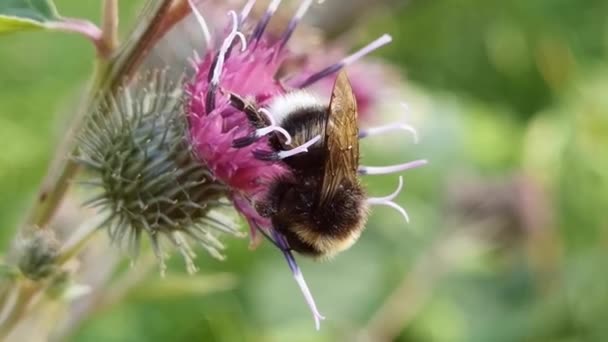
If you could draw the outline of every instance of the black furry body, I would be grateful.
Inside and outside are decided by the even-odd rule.
[[[341,241],[349,239],[355,229],[360,229],[361,223],[365,221],[366,211],[362,204],[365,198],[365,193],[358,182],[345,181],[340,184],[340,189],[324,205],[320,205],[324,170],[328,154],[333,152],[327,150],[324,137],[329,113],[327,107],[319,106],[315,108],[300,109],[292,113],[283,120],[280,126],[287,130],[294,139],[294,145],[299,145],[320,134],[322,138],[320,142],[309,148],[308,152],[295,155],[281,161],[290,167],[292,175],[277,179],[271,186],[265,202],[256,205],[260,214],[271,219],[274,228],[286,237],[290,248],[300,253],[316,257],[321,257],[331,254],[328,246],[333,241]],[[285,148],[276,136],[269,140],[276,151]]]

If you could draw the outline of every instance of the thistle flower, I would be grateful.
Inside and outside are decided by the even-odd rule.
[[[320,135],[287,151],[274,151],[269,161],[269,155],[259,152],[273,149],[268,136],[280,134],[289,142],[291,138],[289,133],[277,123],[273,110],[286,105],[299,106],[313,96],[300,92],[296,97],[292,91],[311,87],[321,81],[329,79],[343,68],[356,62],[369,53],[391,41],[390,35],[384,35],[361,49],[316,72],[302,69],[289,70],[289,78],[278,79],[285,65],[298,66],[293,60],[302,57],[291,53],[289,41],[297,25],[312,4],[312,0],[303,0],[282,34],[278,35],[266,32],[267,25],[280,4],[281,0],[272,0],[266,12],[257,23],[250,22],[248,15],[255,1],[249,0],[238,15],[234,10],[228,13],[231,20],[227,27],[220,27],[212,33],[202,15],[190,1],[191,6],[204,34],[206,46],[204,55],[191,59],[196,74],[186,86],[190,143],[199,159],[206,164],[214,177],[228,187],[229,196],[237,209],[249,223],[253,247],[260,242],[260,233],[265,236],[282,251],[311,309],[318,329],[320,321],[323,317],[319,312],[284,236],[272,227],[271,221],[256,211],[256,202],[264,200],[276,178],[293,176],[292,171],[283,160],[298,153],[304,153],[321,139]],[[412,162],[384,167],[360,167],[359,174],[388,174],[424,165],[425,159]],[[392,124],[360,131],[359,137],[363,138],[397,130],[415,132],[412,127],[402,124]],[[407,212],[393,201],[403,186],[401,177],[398,189],[390,196],[366,199],[369,205],[385,205],[398,209],[407,220]],[[253,124],[246,113],[249,102],[258,108],[268,125],[260,127]],[[245,100],[240,109],[232,103],[232,95]],[[326,51],[318,51],[319,56]]]
[[[326,66],[344,57],[350,47],[351,35],[347,33],[330,38],[304,20],[298,26],[289,39],[289,57],[281,62],[281,66],[275,77],[281,79],[283,83],[289,87],[295,87]],[[348,74],[357,102],[360,122],[367,123],[377,117],[379,106],[399,99],[395,94],[399,86],[398,73],[386,62],[363,58],[348,66]],[[169,31],[166,37],[156,46],[150,59],[146,60],[147,68],[160,68],[170,64],[174,72],[181,72],[184,68],[189,76],[192,69],[188,68],[188,62],[193,63],[192,56],[193,46],[197,52],[202,37],[200,27],[194,17],[187,17]],[[222,27],[225,23],[225,14],[237,4],[244,1],[201,0],[205,11],[205,19],[209,27]],[[279,8],[263,33],[267,38],[279,40],[292,19],[291,10]],[[312,84],[307,90],[325,100],[329,101],[334,79],[330,77],[325,77]],[[251,9],[247,19],[249,23],[261,17],[265,10],[265,4],[259,0]],[[327,10],[325,4],[320,10]]]
[[[82,183],[100,188],[99,193],[88,201],[87,205],[98,207],[108,215],[103,226],[107,227],[112,240],[128,245],[133,258],[137,255],[142,234],[147,234],[161,266],[161,272],[165,269],[160,239],[165,238],[178,248],[186,261],[188,272],[196,271],[193,261],[194,253],[188,243],[187,237],[201,244],[213,257],[222,258],[221,251],[224,247],[218,239],[217,233],[241,234],[220,210],[227,205],[222,201],[228,189],[216,180],[204,164],[194,157],[186,139],[186,124],[182,109],[182,93],[177,85],[167,81],[164,73],[160,72],[138,79],[132,86],[122,88],[118,94],[100,105],[99,110],[92,115],[80,139],[81,152],[78,159],[90,172],[93,178]]]

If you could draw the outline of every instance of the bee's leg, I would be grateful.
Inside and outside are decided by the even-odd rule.
[[[258,109],[247,103],[236,95],[231,94],[231,102],[233,106],[246,114],[249,120],[256,129],[245,137],[235,139],[232,144],[233,147],[238,148],[247,147],[262,137],[274,132],[280,133],[284,138],[284,144],[290,144],[292,139],[291,135],[283,128],[276,124],[273,115],[263,108]]]
[[[247,46],[245,37],[238,29],[239,20],[237,15],[233,10],[228,13],[232,16],[233,24],[232,30],[228,36],[223,42],[211,66],[211,71],[209,74],[209,88],[206,94],[205,104],[206,112],[209,113],[215,109],[215,105],[216,93],[218,89],[225,59],[229,53],[235,39],[239,37],[241,44],[241,50],[244,51]]]
[[[301,145],[292,149],[283,151],[274,151],[254,150],[253,153],[256,158],[261,160],[270,161],[276,161],[291,157],[297,154],[308,152],[308,148],[315,144],[322,138],[318,135]]]
[[[271,121],[266,121],[264,117],[260,115],[258,109],[252,104],[238,95],[233,93],[229,93],[229,99],[231,106],[240,111],[246,114],[247,118],[252,125],[257,128],[261,128],[267,126]]]
[[[401,213],[405,220],[405,221],[409,223],[409,216],[404,208],[403,208],[393,201],[397,197],[401,191],[403,187],[403,178],[401,175],[399,178],[399,184],[396,190],[391,194],[387,196],[383,197],[371,197],[367,199],[367,203],[371,205],[383,205],[388,206],[393,208]]]
[[[384,45],[389,44],[392,40],[391,35],[385,34],[380,37],[366,46],[354,53],[344,58],[340,61],[332,65],[331,65],[320,71],[311,75],[303,81],[296,85],[296,88],[305,88],[324,78],[337,72],[346,66],[358,60],[373,51]]]
[[[320,321],[326,318],[322,315],[321,315],[317,308],[314,300],[301,271],[293,255],[290,250],[286,240],[282,235],[275,230],[273,230],[273,236],[284,256],[291,270],[295,280],[299,287],[313,315],[316,329],[320,330]]]
[[[406,163],[389,166],[380,167],[368,166],[360,166],[358,170],[359,174],[364,175],[374,175],[395,173],[419,167],[427,164],[427,160],[421,159],[423,160],[418,160]]]

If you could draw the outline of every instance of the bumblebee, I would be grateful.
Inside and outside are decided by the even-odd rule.
[[[327,259],[352,246],[363,232],[368,217],[370,205],[386,205],[398,210],[408,222],[408,216],[403,208],[392,201],[404,186],[400,176],[397,191],[387,197],[369,198],[360,181],[360,175],[371,174],[388,174],[402,171],[426,164],[424,160],[382,167],[359,166],[359,139],[396,130],[405,130],[416,134],[410,126],[402,124],[391,124],[359,132],[357,121],[357,102],[351,85],[345,71],[340,71],[337,76],[328,106],[306,91],[296,90],[274,99],[267,108],[258,108],[234,94],[229,95],[234,107],[246,113],[248,119],[256,129],[250,135],[233,140],[233,147],[240,148],[251,144],[267,134],[271,150],[256,150],[252,152],[257,159],[271,161],[280,161],[292,171],[287,175],[274,179],[265,198],[255,204],[258,214],[271,220],[273,229],[281,235],[271,239],[281,248],[285,245],[290,250],[319,259]],[[286,243],[277,243],[276,239],[284,239]]]

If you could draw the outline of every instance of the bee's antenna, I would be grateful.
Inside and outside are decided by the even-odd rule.
[[[400,212],[404,217],[406,222],[409,223],[409,216],[404,208],[400,206],[396,203],[393,200],[398,196],[401,191],[403,187],[403,177],[399,175],[399,184],[397,188],[393,193],[389,195],[384,197],[370,198],[367,199],[367,203],[371,205],[383,205],[391,207]]]
[[[427,160],[421,159],[423,160],[418,160],[406,163],[389,166],[380,167],[368,166],[360,166],[358,170],[359,174],[364,175],[375,175],[388,174],[395,173],[415,168],[426,165],[428,163]]]
[[[294,16],[289,22],[286,30],[283,34],[280,40],[280,45],[276,51],[275,56],[281,51],[290,39],[298,24],[304,16],[312,4],[313,0],[303,0],[297,10]]]
[[[215,107],[215,96],[219,84],[224,62],[227,54],[237,36],[241,42],[241,50],[244,51],[247,47],[246,38],[238,29],[238,17],[235,11],[230,11],[229,14],[232,18],[233,22],[233,26],[231,31],[227,38],[223,42],[220,49],[215,58],[212,68],[212,72],[210,75],[210,88],[207,92],[206,101],[206,110],[209,114]]]
[[[256,26],[250,38],[250,43],[259,41],[263,34],[270,20],[278,8],[282,0],[273,0],[270,4],[259,23]]]
[[[392,38],[389,34],[385,34],[356,52],[344,58],[340,61],[334,64],[329,66],[322,70],[310,76],[298,85],[297,84],[297,88],[305,88],[313,84],[321,79],[333,74],[350,64],[379,48],[391,42]]]
[[[397,123],[392,124],[364,129],[359,131],[359,139],[362,139],[371,136],[381,135],[388,132],[396,131],[401,130],[409,132],[413,137],[414,143],[418,143],[418,136],[417,132],[415,128],[407,124]]]
[[[320,330],[320,321],[326,319],[318,310],[315,302],[299,267],[293,255],[289,249],[287,242],[283,236],[275,230],[273,228],[273,235],[289,266],[291,270],[295,280],[299,287],[313,315],[316,329]]]
[[[284,159],[301,153],[308,152],[308,148],[315,144],[321,139],[321,135],[318,135],[301,145],[292,149],[278,152],[273,151],[253,150],[254,157],[261,160],[272,161],[276,161]]]
[[[211,47],[211,35],[207,24],[204,18],[200,12],[198,10],[195,5],[194,0],[188,0],[188,3],[191,9],[191,10],[200,26],[202,30],[203,34],[207,47]]]

